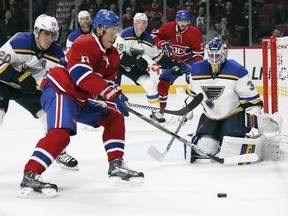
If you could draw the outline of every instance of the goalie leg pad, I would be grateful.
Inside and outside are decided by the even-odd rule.
[[[188,134],[187,137],[188,140],[192,140],[191,144],[192,143],[196,145],[201,149],[206,152],[214,155],[217,153],[220,146],[220,142],[212,137],[213,136],[206,135],[202,135],[201,138],[191,135],[193,134]],[[190,147],[185,145],[184,147],[185,159],[187,163],[192,163],[196,161],[199,162],[211,162],[211,160],[204,154],[200,152],[196,151]]]
[[[219,153],[218,156],[222,158],[226,158],[240,155],[244,154],[255,153],[257,154],[259,159],[257,160],[261,160],[262,154],[262,148],[263,136],[261,136],[255,139],[247,138],[232,137],[228,136],[224,136],[222,143],[222,145]]]
[[[281,115],[277,112],[271,115],[263,112],[260,107],[259,107],[253,106],[255,107],[250,107],[246,109],[245,122],[246,127],[252,127],[261,130],[266,137],[272,137],[277,135],[281,132],[282,126],[282,120],[283,122]]]
[[[3,123],[5,115],[5,113],[4,109],[0,109],[0,128]]]

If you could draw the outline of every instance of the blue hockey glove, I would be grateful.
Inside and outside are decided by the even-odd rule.
[[[160,41],[161,52],[167,55],[168,56],[170,56],[171,46],[172,44],[168,41],[162,41],[161,43]]]
[[[109,86],[101,92],[101,95],[109,107],[114,109],[121,113],[126,117],[130,116],[129,115],[129,113],[126,107],[126,103],[128,102],[128,98],[122,93],[122,91],[118,85],[114,84]]]

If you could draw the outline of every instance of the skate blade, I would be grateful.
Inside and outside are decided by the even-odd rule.
[[[110,177],[109,178],[109,184],[115,186],[123,186],[136,185],[140,185],[144,183],[144,178],[142,177],[131,177],[128,181],[124,180],[123,181],[121,177],[117,177],[114,176]]]
[[[57,194],[57,190],[52,188],[43,188],[41,191],[41,192],[34,191],[34,189],[30,187],[22,187],[21,189],[20,187],[20,192],[18,193],[18,197],[21,198],[51,198],[56,196]]]
[[[69,167],[61,163],[57,162],[60,166],[62,169],[73,171],[78,171],[79,169],[78,165],[74,167]]]

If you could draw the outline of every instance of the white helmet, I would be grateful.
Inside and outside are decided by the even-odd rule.
[[[34,34],[37,39],[41,30],[44,30],[55,33],[55,39],[53,40],[57,40],[59,33],[59,28],[57,20],[54,17],[46,15],[47,14],[43,14],[39,16],[38,16],[36,20],[35,19],[34,30]]]
[[[148,25],[148,18],[145,13],[136,13],[133,19],[135,25],[136,21],[142,20],[147,22]]]
[[[89,17],[90,22],[91,21],[91,17],[89,12],[85,10],[81,11],[78,13],[78,20],[80,23],[80,19],[85,17]]]

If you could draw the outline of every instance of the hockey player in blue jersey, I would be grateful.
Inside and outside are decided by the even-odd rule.
[[[117,37],[116,41],[113,45],[118,49],[121,60],[121,64],[117,76],[116,84],[121,84],[121,76],[123,75],[134,81],[135,84],[140,85],[145,89],[148,102],[149,103],[156,107],[160,108],[160,102],[158,93],[157,89],[157,85],[147,70],[148,64],[146,60],[141,56],[145,55],[152,59],[155,63],[160,64],[162,68],[171,69],[170,73],[179,76],[183,75],[183,71],[177,62],[172,61],[169,57],[159,51],[151,35],[146,32],[145,31],[148,25],[148,20],[147,16],[143,13],[137,13],[133,19],[134,25],[123,30],[121,37]],[[166,121],[162,113],[156,112],[152,112],[150,117],[161,123]]]
[[[40,119],[40,120],[46,128],[46,114],[43,110],[40,103],[41,91],[38,85],[46,74],[47,70],[57,65],[64,54],[60,47],[54,42],[58,36],[59,27],[56,19],[53,17],[45,15],[41,15],[35,20],[34,33],[18,33],[14,36],[0,48],[0,114],[0,127],[3,122],[5,114],[8,110],[10,100],[14,100],[16,102],[32,114],[34,118]],[[57,161],[61,166],[62,168],[78,170],[77,160],[65,152],[58,156]]]
[[[91,18],[89,12],[85,10],[78,12],[78,22],[80,26],[80,27],[76,29],[72,32],[70,34],[67,39],[66,44],[66,50],[68,51],[71,47],[74,41],[78,38],[90,33],[91,31],[92,26],[91,23]]]
[[[252,127],[261,130],[264,134],[273,136],[280,132],[281,126],[281,118],[277,114],[270,116],[262,112],[263,102],[255,86],[250,78],[247,70],[241,65],[233,60],[227,59],[228,51],[227,46],[223,40],[219,38],[214,38],[206,45],[207,59],[194,63],[191,72],[191,79],[190,88],[192,95],[202,92],[204,96],[202,103],[204,111],[200,118],[196,132],[191,141],[206,152],[212,154],[217,154],[221,145],[223,149],[223,143],[225,144],[224,148],[227,156],[227,148],[229,153],[241,154],[255,151],[257,147],[249,149],[249,141],[247,142],[246,134],[249,133]],[[193,163],[198,157],[203,158],[204,155],[187,148],[186,151],[186,160]],[[225,137],[229,137],[228,141],[223,140]],[[239,139],[234,138],[242,138],[238,144]]]

